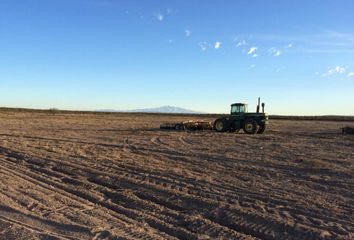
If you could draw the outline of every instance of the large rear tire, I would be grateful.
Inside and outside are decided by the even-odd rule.
[[[263,134],[266,128],[266,125],[264,124],[261,125],[260,124],[257,132],[257,134]]]
[[[255,120],[251,119],[246,119],[248,120],[245,120],[243,127],[244,132],[247,134],[253,134],[257,133],[257,122]]]
[[[229,124],[227,120],[223,118],[219,119],[217,119],[214,124],[214,129],[218,132],[225,132],[230,130],[230,128]]]

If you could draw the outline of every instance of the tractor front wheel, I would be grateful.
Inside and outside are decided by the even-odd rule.
[[[229,130],[229,125],[226,119],[217,119],[214,124],[214,129],[218,132],[224,132]]]
[[[243,129],[246,134],[255,134],[257,131],[257,124],[255,120],[249,119],[244,122],[244,124]]]

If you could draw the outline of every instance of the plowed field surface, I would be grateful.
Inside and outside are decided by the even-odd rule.
[[[340,128],[345,122],[295,121],[273,120],[264,135],[248,135],[241,133],[192,132],[162,131],[158,129],[160,123],[165,122],[191,119],[191,117],[172,117],[161,115],[117,114],[43,113],[0,111],[0,239],[176,239],[354,239],[354,183],[353,179],[354,137],[340,134]]]

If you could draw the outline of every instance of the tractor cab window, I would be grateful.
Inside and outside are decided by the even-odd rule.
[[[233,105],[231,109],[231,114],[235,114],[244,113],[246,112],[246,106],[244,105]]]

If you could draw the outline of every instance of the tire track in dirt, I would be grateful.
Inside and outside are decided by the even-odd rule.
[[[158,146],[165,145],[166,145],[161,139],[161,137],[157,136],[155,137],[153,137],[149,140],[154,144]]]
[[[108,209],[119,213],[128,217],[128,218],[139,219],[144,218],[147,223],[155,227],[161,231],[173,236],[176,235],[180,238],[187,239],[195,239],[195,237],[186,231],[181,229],[176,229],[170,225],[163,222],[155,217],[147,215],[142,215],[134,210],[127,209],[123,207],[113,203],[108,202],[104,199],[96,197],[92,195],[88,195],[88,194],[77,189],[71,189],[62,184],[53,181],[48,178],[35,176],[26,171],[25,174],[29,176],[42,182],[46,182],[47,185],[52,186],[58,189],[64,190],[64,191],[95,204],[98,204]],[[22,168],[20,171],[24,171]]]
[[[4,221],[18,225],[27,229],[33,231],[43,234],[66,239],[74,239],[91,238],[92,235],[89,229],[85,227],[77,225],[73,225],[63,224],[47,220],[40,219],[37,217],[26,214],[21,213],[16,210],[0,205],[0,219],[4,220]]]
[[[45,184],[45,185],[49,185],[52,189],[53,187],[57,190],[56,191],[59,189],[64,190],[64,192],[62,192],[70,198],[72,199],[73,196],[75,196],[75,199],[85,203],[88,201],[92,204],[98,204],[99,200],[78,191],[66,188],[62,188],[56,183],[52,181],[47,180],[46,178],[42,177],[31,176],[30,172],[25,171],[24,174],[31,177],[29,178],[33,180],[36,179],[35,182],[39,183],[47,182]],[[118,216],[118,219],[125,220],[125,222],[132,222],[128,220],[131,218],[127,218],[122,216]],[[108,205],[108,208],[106,205],[106,208],[111,210],[115,212],[117,208]],[[125,229],[124,232],[129,232],[129,229]],[[16,173],[23,171],[23,169],[20,170]],[[113,214],[116,216],[117,218],[117,214]],[[65,193],[69,193],[70,194],[65,194]],[[20,176],[23,177],[25,176]],[[107,204],[102,204],[105,205]]]
[[[190,140],[185,136],[182,136],[178,137],[179,142],[186,146],[193,145],[193,142]]]
[[[74,193],[75,198],[77,198],[77,197],[82,199],[83,200],[87,200],[89,199],[85,199],[84,197],[81,196],[80,198],[80,194],[76,195]],[[117,218],[119,219],[123,219],[121,215],[120,217]],[[59,189],[57,188],[53,188],[57,191]],[[127,232],[127,230],[123,231],[126,232]],[[70,192],[72,191],[68,191],[66,192]],[[115,213],[116,217],[117,217],[117,216]],[[125,220],[127,220],[126,218]]]
[[[328,220],[334,221],[337,219],[330,219]],[[320,214],[318,215],[316,216],[319,217],[320,217],[321,214]],[[286,202],[284,202],[282,203],[286,205]],[[305,214],[306,214],[306,212],[302,212]],[[348,224],[348,222],[345,223]],[[337,220],[338,222],[338,219]]]

